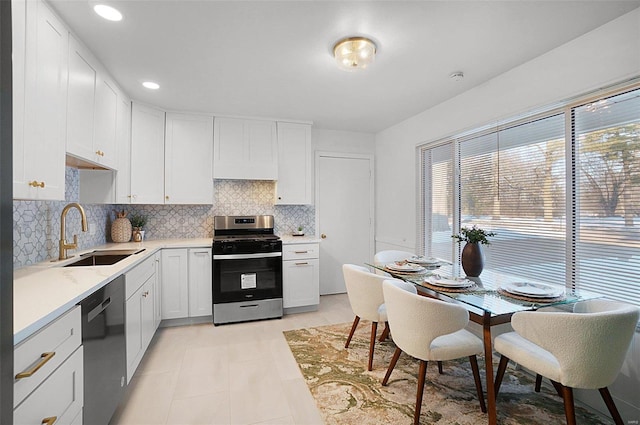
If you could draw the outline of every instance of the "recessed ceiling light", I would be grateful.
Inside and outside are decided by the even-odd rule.
[[[154,82],[146,81],[141,84],[144,86],[144,87],[150,89],[155,90],[159,89],[160,85]]]
[[[118,21],[122,20],[122,14],[116,9],[110,6],[105,5],[101,4],[94,5],[94,10],[97,14],[105,19],[112,21]]]

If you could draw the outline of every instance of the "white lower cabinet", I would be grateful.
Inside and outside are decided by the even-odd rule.
[[[48,420],[53,423],[51,418],[55,418],[55,424],[73,424],[80,413],[80,424],[83,404],[83,349],[81,345],[81,308],[77,306],[14,348],[14,423],[18,425],[27,424],[43,424]]]
[[[131,380],[156,330],[156,306],[155,300],[159,297],[156,293],[157,283],[157,264],[156,257],[152,256],[126,274],[125,328],[127,369],[127,383]]]
[[[162,319],[179,319],[193,317],[208,316],[212,314],[212,296],[211,277],[212,257],[211,248],[183,248],[179,249],[163,249],[162,254]]]
[[[319,243],[300,243],[298,244],[287,244],[283,246],[283,305],[284,309],[316,306],[319,304]]]

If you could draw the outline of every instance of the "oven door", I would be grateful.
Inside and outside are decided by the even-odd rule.
[[[236,254],[221,254],[213,256],[213,273],[212,280],[213,304],[258,300],[277,298],[282,298],[282,252],[270,252],[268,253]]]

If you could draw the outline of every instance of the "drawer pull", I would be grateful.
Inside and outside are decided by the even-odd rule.
[[[52,425],[56,422],[57,418],[57,416],[51,416],[53,417],[48,417],[43,419],[41,423],[42,424],[48,425]]]
[[[308,253],[308,251],[294,251],[295,254],[303,254]]]
[[[30,377],[34,374],[45,364],[55,356],[55,352],[47,352],[41,354],[41,359],[32,369],[22,372],[18,373],[15,377],[16,380],[24,378]]]
[[[307,265],[310,263],[306,262],[296,262],[295,265],[298,266]]]

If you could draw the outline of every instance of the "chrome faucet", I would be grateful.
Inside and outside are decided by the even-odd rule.
[[[77,235],[73,235],[74,241],[73,243],[67,243],[65,237],[65,227],[66,215],[69,210],[73,207],[77,208],[81,214],[82,230],[83,232],[87,232],[88,228],[86,216],[85,212],[82,206],[77,203],[70,203],[63,208],[61,215],[61,229],[59,245],[59,260],[63,260],[69,258],[67,255],[67,250],[72,249],[76,249],[78,244],[78,240]]]

